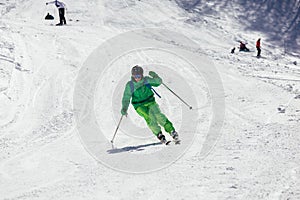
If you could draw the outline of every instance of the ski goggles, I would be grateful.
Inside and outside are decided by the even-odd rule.
[[[137,79],[142,78],[142,75],[132,75],[133,78]]]

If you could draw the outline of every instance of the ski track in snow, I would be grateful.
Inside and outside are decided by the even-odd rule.
[[[68,26],[58,27],[50,26],[55,23],[42,20],[47,12],[56,12],[55,7],[44,7],[44,2],[17,0],[13,2],[0,1],[1,18],[0,23],[0,74],[1,78],[0,87],[0,200],[65,199],[252,199],[300,199],[300,135],[300,101],[298,97],[300,89],[300,66],[292,64],[296,59],[299,64],[299,59],[285,54],[280,49],[273,52],[268,50],[276,48],[263,40],[262,59],[254,57],[256,52],[230,54],[230,49],[237,44],[236,40],[241,39],[254,42],[260,35],[249,32],[238,34],[243,27],[234,23],[234,19],[227,17],[202,16],[182,10],[172,1],[164,2],[156,0],[150,2],[129,0],[119,1],[64,1],[68,6],[67,14]],[[154,27],[167,28],[184,34],[199,44],[199,54],[205,55],[213,61],[221,76],[225,92],[226,114],[221,137],[212,152],[204,159],[199,158],[199,146],[204,136],[198,133],[190,149],[178,160],[169,167],[153,173],[135,175],[117,172],[96,162],[84,149],[78,136],[74,119],[73,100],[73,92],[78,71],[90,53],[107,39],[126,31],[146,27]],[[204,113],[198,123],[204,124],[208,122]],[[130,153],[147,153],[147,146],[144,151],[134,151]],[[255,49],[254,44],[248,44],[251,50]],[[150,149],[163,148],[160,144]],[[190,51],[194,51],[192,47],[183,47]],[[118,136],[120,141],[125,136]]]

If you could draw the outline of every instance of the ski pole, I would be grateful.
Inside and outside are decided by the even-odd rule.
[[[160,98],[162,97],[155,91],[155,88],[154,90],[151,86],[151,90]]]
[[[121,123],[122,119],[124,115],[122,115],[116,128],[115,132],[111,141],[112,144],[115,137]]]
[[[188,109],[192,109],[192,106],[191,106],[187,103],[173,91],[166,85],[167,84],[161,83],[171,92],[178,98],[186,105],[190,108]]]

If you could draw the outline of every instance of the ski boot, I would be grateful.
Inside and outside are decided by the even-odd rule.
[[[174,129],[170,134],[173,139],[173,140],[175,144],[180,144],[180,142],[178,134]]]
[[[167,141],[165,137],[162,133],[163,132],[159,132],[157,136],[157,137],[160,141],[163,145],[164,144],[168,145],[170,142],[171,141]]]

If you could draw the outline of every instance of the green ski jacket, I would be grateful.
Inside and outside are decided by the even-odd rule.
[[[148,76],[143,77],[139,82],[136,82],[132,77],[132,80],[127,82],[123,95],[122,102],[122,109],[127,111],[131,99],[131,103],[135,109],[141,105],[154,101],[155,101],[154,94],[149,85],[152,86],[156,87],[162,84],[162,80],[159,76],[155,74],[156,76],[152,78]],[[147,83],[149,84],[147,86],[146,82]]]

